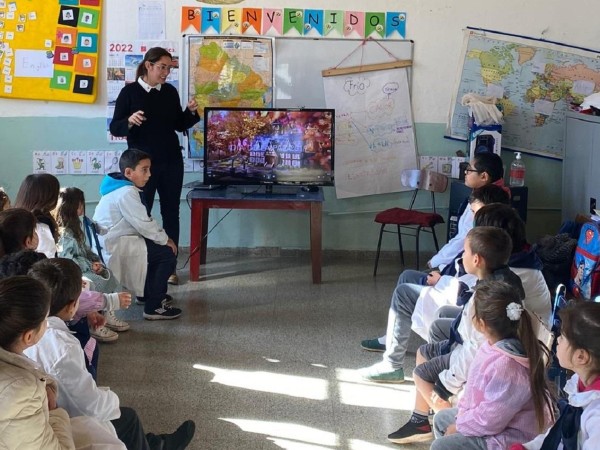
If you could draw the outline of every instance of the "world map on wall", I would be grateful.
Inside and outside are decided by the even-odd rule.
[[[451,106],[447,135],[451,137],[466,140],[468,136],[468,109],[460,104],[463,95],[470,93],[497,97],[504,115],[502,134],[502,147],[562,159],[564,151],[565,114],[571,103],[579,103],[587,96],[600,90],[600,61],[597,53],[557,45],[535,40],[487,33],[483,35],[467,29],[462,60],[462,68]]]
[[[226,38],[200,38],[189,42],[189,54],[188,95],[195,98],[201,112],[206,107],[226,107],[263,108],[272,106],[273,86],[273,57],[272,40],[268,38],[263,39],[259,38],[248,39],[230,37]],[[201,121],[189,131],[190,158],[202,158],[204,151],[204,121],[202,113]]]

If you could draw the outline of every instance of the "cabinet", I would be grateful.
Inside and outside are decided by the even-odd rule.
[[[566,112],[565,152],[562,169],[562,220],[573,220],[577,214],[590,214],[590,203],[600,202],[600,117],[573,112]]]

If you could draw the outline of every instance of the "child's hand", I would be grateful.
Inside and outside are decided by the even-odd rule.
[[[177,255],[178,251],[178,249],[174,242],[171,238],[169,238],[166,244],[166,245],[170,247],[175,255]]]
[[[432,271],[427,275],[426,282],[428,286],[434,286],[438,282],[441,277],[441,273],[437,271]]]
[[[127,292],[119,292],[118,295],[121,309],[126,309],[130,306],[132,298],[131,294]]]
[[[92,265],[92,271],[97,274],[100,274],[104,269],[104,267],[102,263],[100,262],[93,262]]]
[[[46,388],[47,393],[48,405],[49,410],[53,410],[57,408],[57,406],[56,391],[51,387],[47,385]]]
[[[106,321],[103,315],[99,313],[94,311],[87,314],[87,317],[88,325],[94,329],[97,329],[105,325]]]
[[[457,432],[456,425],[455,423],[451,424],[447,427],[447,428],[444,435],[451,435],[456,433]]]
[[[451,403],[441,398],[437,393],[433,392],[432,393],[431,397],[432,405],[433,409],[437,412],[443,409],[447,409],[452,407]]]

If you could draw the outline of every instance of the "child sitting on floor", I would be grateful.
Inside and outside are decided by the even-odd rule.
[[[27,356],[38,362],[48,373],[56,378],[61,391],[57,404],[66,409],[70,416],[86,415],[94,417],[103,422],[111,422],[120,440],[124,442],[129,450],[148,449],[181,450],[185,449],[193,437],[195,430],[194,421],[185,421],[174,434],[145,434],[137,413],[131,408],[119,407],[119,397],[109,389],[99,388],[93,378],[86,370],[83,352],[78,342],[71,334],[65,324],[73,318],[78,307],[78,298],[81,292],[81,270],[71,259],[55,258],[37,262],[29,272],[30,276],[46,285],[51,292],[51,303],[46,334],[38,343],[26,351]]]
[[[432,450],[466,449],[503,450],[511,443],[530,439],[548,427],[553,409],[553,402],[545,374],[544,352],[547,351],[537,339],[529,313],[525,310],[521,301],[514,293],[514,286],[502,281],[482,281],[476,287],[473,301],[474,311],[474,327],[487,339],[479,349],[470,367],[467,383],[457,408],[444,409],[434,416],[434,428],[436,439],[431,446]]]
[[[533,450],[546,449],[551,450],[596,449],[600,441],[600,304],[588,302],[571,302],[558,313],[561,321],[561,333],[558,338],[557,355],[560,366],[576,373],[568,380],[564,389],[568,396],[568,404],[562,404],[560,416],[555,424],[544,434],[525,444],[513,444],[509,450]]]
[[[23,208],[33,213],[37,220],[36,229],[39,241],[37,251],[43,253],[49,258],[56,257],[56,245],[58,237],[58,228],[54,219],[51,213],[56,206],[58,200],[60,185],[58,179],[50,174],[42,173],[40,174],[30,174],[22,182],[16,197],[15,204],[15,208]]]
[[[80,219],[85,213],[85,200],[83,191],[75,187],[61,188],[58,204],[54,214],[57,223],[59,227],[58,256],[71,259],[77,263],[85,277],[92,282],[88,290],[111,294],[118,290],[119,284],[116,278],[102,263],[99,256],[92,252],[86,242]],[[105,309],[104,314],[106,321],[105,326],[114,331],[127,331],[130,327],[128,323],[116,317],[113,309]],[[121,305],[115,305],[118,309]]]

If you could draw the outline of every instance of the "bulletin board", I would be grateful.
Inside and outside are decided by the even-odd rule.
[[[98,84],[99,42],[101,15],[101,0],[0,0],[0,65],[2,72],[0,79],[0,97],[92,103],[96,100]]]

